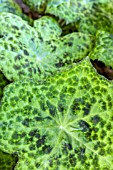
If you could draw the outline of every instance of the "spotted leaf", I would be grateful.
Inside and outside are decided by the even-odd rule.
[[[29,24],[32,24],[32,19],[23,14],[21,9],[19,5],[13,0],[0,0],[0,12],[5,12],[12,13],[19,16],[25,20],[28,21]]]
[[[112,33],[113,33],[113,16],[112,12],[113,8],[112,3],[113,5],[113,1],[109,0],[105,0],[107,1],[103,1],[99,3],[98,1],[95,2],[90,10],[86,10],[88,11],[86,12],[84,17],[82,17],[78,23],[78,27],[77,24],[76,26],[80,32],[89,33],[94,35],[96,34],[98,30],[105,31]]]
[[[10,170],[14,169],[15,166],[18,160],[18,159],[17,155],[5,153],[0,150],[0,169],[3,170]]]
[[[90,62],[88,58],[76,64],[73,64],[54,76],[39,82],[32,80],[27,80],[17,81],[9,85],[4,91],[4,96],[0,108],[0,117],[1,121],[0,126],[1,135],[0,144],[0,149],[1,149],[10,153],[17,153],[20,158],[15,170],[26,170],[30,169],[37,170],[37,169],[44,170],[46,169],[51,170],[76,170],[98,169],[105,170],[113,170],[113,119],[112,110],[113,112],[113,84],[112,82],[97,74]]]
[[[50,37],[55,37],[54,39],[49,39],[47,34],[42,33],[42,29],[38,31],[29,25],[19,17],[15,15],[7,13],[3,13],[1,14],[0,15],[0,51],[0,68],[6,77],[10,80],[18,80],[22,78],[28,77],[37,79],[44,76],[54,74],[52,73],[56,71],[61,67],[80,60],[85,57],[92,48],[93,41],[93,37],[89,34],[79,33],[75,33],[69,34],[63,37],[56,38],[56,36],[57,29],[53,31],[53,24],[50,32],[50,26],[46,27],[48,28],[48,33],[51,34],[51,31],[54,32],[54,35]],[[43,17],[42,19],[42,24],[43,22]],[[42,26],[40,27],[40,23],[39,25],[40,29]],[[51,20],[50,18],[50,22],[51,24]],[[49,18],[46,19],[49,20]]]
[[[110,34],[106,32],[102,31],[98,31],[96,35],[95,47],[93,49],[90,53],[89,55],[92,60],[96,60],[101,61],[107,66],[109,66],[113,68],[113,47],[112,49],[113,45],[113,34]]]
[[[10,154],[6,153],[4,153],[4,152],[0,150],[0,169],[3,170],[9,170],[13,169],[13,168],[15,165],[17,161],[17,156],[15,155]],[[3,91],[4,87],[10,83],[2,73],[1,71],[0,74],[0,103],[3,95]]]
[[[93,7],[95,8],[95,3],[97,7],[98,7],[102,6],[101,7],[103,11],[111,12],[111,14],[113,9],[112,6],[113,0],[95,0],[97,1],[93,0],[78,0],[80,1],[76,0],[49,0],[47,4],[46,10],[45,12],[52,14],[66,21],[66,24],[70,23],[75,22],[86,17],[86,15],[88,12],[90,16],[91,15],[93,14],[88,11],[93,12],[91,11]],[[101,14],[102,10],[100,13]],[[97,12],[96,10],[95,12]]]
[[[1,71],[0,74],[0,102],[3,95],[3,89],[8,83],[9,85],[9,82],[6,78],[2,73]]]
[[[47,0],[37,0],[39,1],[35,0],[23,0],[23,2],[24,2],[34,11],[38,11],[38,13],[43,13],[45,9],[47,2]]]
[[[58,38],[61,34],[62,33],[62,29],[60,27],[58,23],[53,17],[48,16],[45,16],[41,17],[41,18],[34,21],[34,27],[39,33],[39,30],[43,30],[41,31],[40,32],[42,38],[43,36],[45,40],[46,37],[47,40],[52,39]]]

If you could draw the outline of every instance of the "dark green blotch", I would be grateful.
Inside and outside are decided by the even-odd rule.
[[[24,54],[28,56],[29,56],[29,54],[27,50],[24,50]]]
[[[106,136],[106,131],[104,129],[102,130],[100,135],[101,139],[104,139]]]
[[[92,161],[92,164],[96,167],[100,166],[98,164],[98,158],[99,157],[95,156]]]
[[[102,128],[105,126],[106,122],[103,120],[102,119],[99,123]]]
[[[98,140],[98,135],[97,134],[93,134],[92,136],[92,140]]]
[[[65,107],[62,103],[58,102],[58,110],[59,112],[63,112],[64,111],[64,107]]]
[[[96,103],[96,98],[94,97],[91,98],[91,103],[94,103],[92,104]]]
[[[7,122],[2,122],[0,126],[2,127],[2,131],[5,131],[8,125]]]
[[[91,105],[88,103],[86,103],[84,109],[83,107],[84,115],[84,116],[88,115],[90,112]]]
[[[109,122],[106,126],[106,127],[108,131],[112,129],[111,123]]]
[[[86,122],[82,120],[80,120],[79,123],[80,127],[81,127],[83,132],[85,132],[89,131],[90,127],[90,125]]]
[[[80,148],[80,149],[77,155],[78,155],[78,159],[80,160],[82,164],[84,164],[86,159],[85,154],[85,148]]]
[[[12,29],[13,28],[17,30],[19,30],[19,29],[16,25],[12,25]]]
[[[12,136],[12,139],[18,139],[19,137],[20,136],[16,133],[18,132],[14,132]]]
[[[51,116],[55,116],[56,112],[56,107],[48,101],[46,103],[47,105]]]
[[[73,103],[71,107],[72,112],[75,113],[77,111],[75,110],[80,110],[80,105],[83,104],[84,106],[85,103],[83,99],[81,98],[76,98]]]
[[[104,149],[100,149],[99,153],[101,156],[105,155],[105,150]]]
[[[29,147],[30,150],[35,150],[36,148],[34,147],[36,146],[31,144]]]
[[[64,148],[69,149],[67,150],[72,150],[73,149],[71,144],[69,143],[64,143]]]
[[[99,115],[95,115],[95,116],[91,118],[92,123],[95,125],[97,125],[101,119]]]
[[[45,154],[49,154],[50,153],[52,149],[50,145],[44,145],[42,148],[42,149]]]
[[[68,42],[68,46],[70,47],[74,45],[73,44],[72,42]]]
[[[42,117],[36,116],[34,119],[37,121],[43,121],[44,119]]]
[[[29,127],[30,120],[31,119],[27,118],[23,120],[22,123],[24,126]]]
[[[69,93],[70,93],[74,94],[76,91],[76,89],[71,87],[68,89]]]
[[[77,161],[75,155],[74,154],[70,154],[69,157],[69,162],[73,168],[74,167],[75,167]]]
[[[37,132],[37,130],[33,130],[29,132],[29,136],[35,136]]]
[[[15,65],[13,65],[13,68],[16,70],[20,70],[21,66]]]
[[[45,144],[45,142],[46,136],[44,134],[42,137],[37,140],[36,144],[37,148],[38,148]]]
[[[37,163],[35,164],[36,168],[39,168],[41,166],[39,165],[41,164]]]
[[[44,102],[43,101],[42,99],[40,102],[40,107],[44,112],[46,109],[46,107]]]

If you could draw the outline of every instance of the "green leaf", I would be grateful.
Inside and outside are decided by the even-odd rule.
[[[0,0],[0,13],[3,12],[13,13],[14,14],[19,16],[25,20],[29,22],[29,24],[32,24],[32,19],[23,14],[22,10],[18,4],[13,0]]]
[[[62,31],[62,30],[59,25],[57,21],[53,18],[49,16],[42,16],[41,18],[34,21],[34,27],[37,31],[38,33],[40,29],[41,31],[40,30],[41,37],[43,37],[45,39],[50,40],[48,39],[53,39],[57,38],[61,35]]]
[[[24,0],[25,4],[26,2],[27,4],[31,9],[40,13],[50,14],[55,16],[61,19],[64,19],[68,25],[68,23],[70,23],[74,22],[81,18],[85,16],[85,12],[89,11],[92,7],[92,6],[95,1],[89,0],[86,1],[82,0],[73,0],[75,1],[71,0],[42,0],[36,1],[38,0]],[[102,0],[98,0],[99,3]],[[104,0],[105,3],[106,0]]]
[[[0,72],[0,102],[3,95],[3,89],[8,83],[9,85],[9,82],[3,74],[4,73]]]
[[[68,23],[76,22],[77,20],[85,18],[87,13],[88,13],[92,15],[93,14],[88,12],[94,8],[95,10],[95,4],[98,8],[99,7],[101,6],[103,10],[108,11],[106,12],[110,12],[112,13],[113,8],[112,6],[113,0],[95,0],[97,1],[93,0],[64,0],[66,1],[62,0],[49,0],[47,4],[46,10],[45,13],[49,13],[54,15],[60,18],[60,19],[64,19],[68,25]],[[97,12],[96,9],[95,12]],[[101,16],[101,11],[100,14]]]
[[[18,153],[20,160],[16,167],[16,170],[26,170],[30,169],[37,170],[37,169],[44,170],[46,169],[51,170],[85,170],[89,169],[113,170],[113,119],[113,82],[108,80],[97,74],[97,73],[92,66],[88,58],[87,58],[82,61],[69,67],[63,71],[43,81],[26,80],[18,81],[9,85],[4,91],[4,96],[0,108],[0,120],[1,118],[0,129],[1,133],[0,148],[1,149],[10,153]]]
[[[91,4],[86,1],[82,0],[73,0],[75,1],[71,0],[49,0],[47,4],[46,10],[45,13],[49,13],[54,15],[58,17],[60,18],[58,19],[64,19],[66,22],[66,24],[71,23],[76,21],[82,17],[84,16],[84,12],[90,9],[91,8]]]
[[[25,2],[33,11],[37,11],[39,13],[43,13],[45,9],[47,2],[47,0],[37,0],[39,1],[35,0],[23,0],[23,2]]]
[[[10,154],[6,153],[4,153],[4,152],[0,150],[0,169],[3,170],[12,170],[16,164],[17,160],[17,156],[15,155]],[[0,103],[3,95],[3,90],[5,86],[9,84],[9,82],[3,74],[3,73],[0,72]]]
[[[17,161],[18,160],[17,155],[5,153],[0,150],[0,169],[3,170],[10,170],[14,169],[15,165],[16,165]]]
[[[98,31],[96,35],[95,47],[93,49],[90,53],[89,56],[92,60],[96,60],[101,61],[107,66],[109,66],[113,68],[113,34],[110,34],[106,32],[102,31]]]
[[[96,2],[94,4],[92,8],[86,12],[84,17],[82,17],[80,21],[78,23],[78,31],[85,33],[87,33],[95,35],[98,30],[105,31],[112,33],[113,33],[113,15],[111,11],[113,10],[113,5],[112,7],[113,2],[111,2],[108,0],[108,2],[103,1],[103,2],[100,3]]]
[[[7,13],[3,13],[1,14],[0,15],[0,37],[1,35],[0,42],[0,68],[4,73],[6,77],[10,80],[19,80],[26,77],[39,79],[40,77],[44,77],[48,75],[50,75],[57,71],[61,67],[67,65],[71,63],[76,62],[87,56],[87,55],[92,48],[93,42],[93,37],[89,34],[79,33],[75,33],[69,34],[63,37],[56,37],[56,33],[58,33],[58,29],[54,30],[53,36],[48,37],[48,35],[43,33],[46,31],[43,32],[39,24],[40,29],[38,31],[29,25],[19,17],[15,15]],[[49,33],[53,32],[53,27],[50,17],[50,25],[52,26],[50,31],[50,26],[47,27]],[[54,39],[50,39],[50,37],[54,37]],[[43,17],[42,19],[42,24],[43,22]],[[49,20],[49,17],[46,19]]]

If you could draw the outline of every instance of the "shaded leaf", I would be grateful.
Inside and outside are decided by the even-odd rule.
[[[88,7],[90,10],[91,5],[87,1],[81,0],[80,1],[76,0],[72,1],[74,0],[49,0],[47,4],[46,10],[45,13],[49,13],[54,15],[58,17],[60,18],[58,19],[64,19],[66,22],[66,24],[71,23],[76,21],[85,15],[84,14],[84,13],[87,9]]]
[[[98,75],[92,67],[88,58],[76,64],[74,64],[60,73],[41,82],[30,80],[17,81],[11,84],[6,89],[5,87],[4,96],[0,108],[0,119],[1,117],[0,129],[1,133],[0,148],[1,149],[10,153],[18,153],[20,159],[15,170],[26,170],[31,169],[35,170],[39,169],[42,170],[46,169],[51,170],[61,170],[65,169],[74,170],[72,169],[81,170],[94,169],[109,170],[113,170],[112,163],[113,165],[113,117],[112,113],[113,109],[113,83],[103,77]]]
[[[44,12],[47,2],[47,0],[37,0],[39,1],[35,0],[23,0],[23,2],[24,2],[34,11],[36,11],[40,13]]]
[[[113,16],[112,12],[113,8],[112,3],[113,5],[113,1],[109,0],[105,1],[103,1],[99,3],[97,0],[93,5],[91,9],[86,12],[84,17],[82,17],[78,23],[78,31],[86,33],[89,33],[95,35],[98,30],[107,31],[111,33],[113,33]]]
[[[27,77],[34,78],[44,77],[46,75],[51,75],[61,67],[80,60],[85,57],[92,48],[93,41],[93,37],[90,34],[76,33],[69,34],[63,37],[61,37],[54,39],[49,39],[47,34],[43,34],[42,29],[37,32],[34,28],[30,26],[24,21],[19,17],[15,15],[6,13],[2,13],[0,16],[0,36],[1,34],[0,43],[0,68],[4,73],[6,77],[10,80],[19,80],[19,79]],[[57,28],[54,32],[54,35],[50,37],[54,37],[56,36]],[[53,25],[50,31],[50,27],[48,26],[49,31],[47,32],[53,31]],[[51,18],[50,23],[52,26],[51,22]],[[43,23],[43,19],[42,17],[42,21]]]
[[[29,22],[29,24],[32,24],[32,19],[23,14],[21,9],[19,5],[13,0],[0,0],[0,12],[5,12],[12,13],[19,16],[25,20]]]
[[[5,153],[4,152],[0,150],[0,169],[3,170],[12,170],[13,168],[16,164],[17,160],[17,156],[11,154]],[[8,86],[9,82],[4,75],[0,72],[0,103],[3,95],[3,89],[7,84]],[[1,134],[0,137],[1,139]]]
[[[90,53],[89,55],[92,60],[96,60],[97,59],[98,61],[102,61],[106,66],[109,66],[113,68],[113,35],[103,31],[98,31],[96,35],[95,47],[93,49]]]
[[[0,169],[3,170],[13,170],[16,164],[18,159],[17,156],[17,155],[5,153],[0,150]]]
[[[49,16],[45,16],[41,17],[41,18],[34,21],[34,27],[37,31],[38,33],[40,29],[41,30],[43,31],[40,31],[41,37],[43,37],[43,38],[48,40],[49,39],[53,39],[57,38],[61,35],[62,31],[62,30],[59,25],[57,21],[53,18]]]
[[[8,83],[9,85],[9,82],[3,74],[4,73],[0,72],[0,102],[3,95],[3,89]]]
[[[97,4],[97,6],[101,6],[100,5],[103,7],[103,11],[104,9],[111,12],[111,14],[113,9],[112,6],[113,1],[111,0],[81,0],[77,1],[79,0],[49,0],[47,4],[46,10],[45,12],[52,14],[60,18],[60,19],[64,19],[68,25],[68,23],[70,23],[74,22],[80,19],[85,18],[87,13],[92,9],[95,4]],[[89,16],[91,14],[90,12]]]

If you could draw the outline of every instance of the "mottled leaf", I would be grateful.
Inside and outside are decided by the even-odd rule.
[[[28,17],[22,13],[22,10],[18,4],[13,0],[0,0],[0,12],[5,12],[12,13],[19,16],[25,20],[29,22],[29,24],[32,24],[32,19],[29,17]]]
[[[0,102],[3,95],[3,89],[8,83],[9,85],[9,82],[3,74],[4,73],[0,72]]]
[[[15,155],[10,154],[6,153],[4,153],[4,152],[0,150],[0,170],[12,170],[15,165],[17,161],[17,156]],[[8,86],[9,82],[4,75],[0,72],[0,103],[3,95],[3,89],[7,84]]]
[[[60,19],[64,19],[66,22],[67,23],[71,23],[83,18],[87,16],[86,15],[88,12],[90,16],[89,10],[90,11],[95,5],[96,4],[98,6],[102,6],[102,9],[108,11],[106,12],[110,11],[112,13],[113,8],[112,6],[113,0],[95,0],[97,1],[93,0],[49,0],[47,4],[46,10],[45,12],[52,14],[59,17]]]
[[[113,113],[113,82],[108,80],[97,74],[97,73],[92,66],[88,58],[76,64],[74,64],[60,73],[54,76],[39,82],[31,80],[27,80],[17,81],[11,84],[5,89],[4,94],[0,108],[0,121],[1,119],[0,128],[1,133],[0,148],[1,149],[10,153],[17,153],[20,158],[19,162],[16,167],[16,170],[26,170],[30,169],[37,170],[37,169],[44,170],[84,170],[90,169],[91,170],[113,170]]]
[[[46,40],[58,38],[61,34],[62,32],[62,30],[59,25],[57,21],[53,18],[49,16],[45,16],[41,17],[41,18],[34,21],[34,28],[39,32],[40,29],[41,31],[40,30],[41,37],[44,37],[44,39],[48,39]]]
[[[13,170],[18,160],[18,159],[17,155],[5,153],[0,150],[0,170]]]
[[[37,11],[39,13],[43,13],[45,9],[47,2],[47,0],[23,0],[23,2],[25,2],[33,11]]]
[[[18,80],[22,78],[29,77],[36,78],[42,77],[46,75],[51,75],[61,67],[71,63],[76,62],[80,60],[86,56],[92,48],[93,41],[93,37],[89,34],[79,33],[75,33],[69,34],[63,37],[61,37],[54,39],[48,39],[48,35],[43,33],[42,29],[37,32],[34,28],[30,26],[18,16],[12,14],[2,13],[0,16],[0,37],[1,35],[0,42],[0,68],[4,73],[6,77],[10,80]],[[54,35],[50,37],[54,37],[56,36],[57,28],[56,31],[54,30]],[[49,33],[50,31],[50,26],[46,27],[49,28]],[[52,26],[51,31],[53,30]],[[43,23],[43,19],[42,17],[42,21]]]
[[[89,3],[89,0],[83,1],[85,0],[78,0],[80,1],[76,0],[49,0],[47,4],[46,10],[45,13],[49,13],[54,15],[58,17],[60,18],[58,19],[64,19],[66,22],[66,24],[71,23],[76,21],[82,17],[84,16],[84,12],[90,9],[92,4],[93,3]]]
[[[111,11],[111,8],[113,11],[113,1],[108,0],[108,2],[106,1],[102,1],[104,2],[99,3],[96,1],[93,5],[91,9],[86,12],[84,17],[82,17],[78,23],[78,31],[86,33],[89,33],[95,35],[98,30],[107,31],[111,33],[113,33],[113,15]]]
[[[92,60],[96,60],[101,61],[107,66],[109,66],[113,68],[113,34],[110,34],[106,32],[102,31],[98,31],[96,35],[95,47],[93,49],[90,53],[89,55]]]

